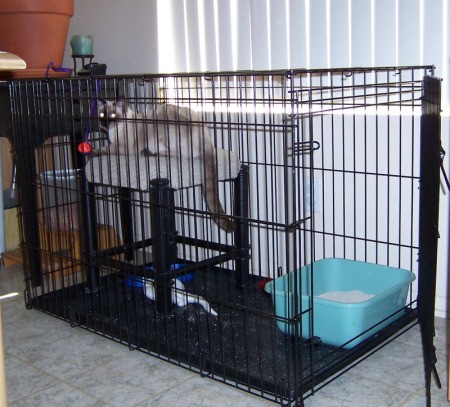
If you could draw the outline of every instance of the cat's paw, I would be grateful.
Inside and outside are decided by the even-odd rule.
[[[140,151],[140,155],[143,157],[154,157],[158,155],[152,152],[147,148],[146,148]]]
[[[85,154],[86,155],[89,157],[98,157],[102,155],[102,151],[100,150],[91,150],[90,152]]]

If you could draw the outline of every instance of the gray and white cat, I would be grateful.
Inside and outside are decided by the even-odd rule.
[[[210,211],[214,214],[213,218],[220,227],[227,232],[234,231],[233,221],[227,217],[219,199],[216,154],[216,150],[208,134],[208,130],[198,113],[188,108],[168,104],[160,105],[145,113],[136,113],[126,104],[125,100],[120,99],[115,101],[98,101],[98,114],[100,125],[107,133],[110,145],[94,151],[92,155],[117,154],[123,155],[136,154],[143,156],[166,156],[195,159],[200,159],[203,168],[201,169],[203,190],[206,202]]]

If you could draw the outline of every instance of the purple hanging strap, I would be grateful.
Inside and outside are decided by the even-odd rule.
[[[63,72],[70,73],[70,75],[73,71],[72,69],[64,67],[56,67],[53,62],[49,62],[49,63],[47,66],[46,73],[46,77],[47,79],[50,78],[50,72],[51,70],[55,72]]]

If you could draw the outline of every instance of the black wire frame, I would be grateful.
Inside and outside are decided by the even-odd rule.
[[[435,368],[436,358],[435,348],[433,344],[433,338],[435,334],[434,320],[435,314],[435,300],[438,244],[439,232],[438,228],[439,222],[439,210],[441,151],[441,123],[440,119],[441,103],[441,79],[433,77],[424,77],[423,89],[421,127],[420,191],[419,242],[419,276],[418,309],[422,338],[427,403],[427,407],[431,407],[431,396],[432,374],[434,373],[438,387],[442,387]]]
[[[431,376],[434,369],[433,324],[436,269],[440,143],[440,80],[428,75],[433,67],[352,68],[325,70],[305,70],[221,73],[179,74],[173,76],[181,80],[192,78],[198,88],[195,103],[203,103],[201,93],[202,81],[224,83],[213,90],[218,93],[209,102],[239,103],[249,97],[251,108],[265,107],[267,100],[269,108],[278,106],[287,107],[293,122],[312,123],[338,110],[343,114],[356,108],[365,109],[398,106],[402,109],[422,103],[420,139],[421,144],[420,165],[420,233],[418,247],[413,247],[414,251],[419,249],[419,293],[418,308],[423,340],[427,394],[429,401]],[[172,75],[154,75],[134,76],[125,76],[39,81],[24,81],[11,84],[12,113],[16,149],[20,152],[18,181],[22,198],[23,242],[26,263],[27,305],[49,312],[42,304],[38,289],[41,285],[40,257],[46,254],[40,246],[40,238],[32,226],[36,210],[35,175],[30,165],[34,159],[34,148],[42,143],[45,135],[62,129],[79,133],[84,133],[86,123],[91,121],[90,107],[97,81],[104,84],[104,93],[113,98],[122,84],[172,80]],[[392,336],[395,330],[380,336],[368,346],[348,352],[328,368],[315,371],[310,379],[304,379],[301,364],[294,365],[295,379],[287,388],[279,383],[264,383],[218,366],[208,365],[208,361],[187,356],[188,362],[175,362],[204,373],[212,369],[215,375],[222,371],[227,382],[244,389],[278,401],[283,405],[302,405],[304,397],[311,394],[324,383],[376,349]],[[313,169],[336,174],[344,172],[337,168],[322,168],[303,158],[339,142],[334,137],[325,143],[323,138],[308,138],[318,132],[310,126],[289,125],[301,142],[292,144],[293,168],[300,168],[310,174]],[[317,233],[317,239],[345,239],[349,236],[335,231],[314,229],[306,226],[303,209],[297,207],[292,217],[261,219],[254,213],[250,221],[258,228],[283,228],[287,231],[303,230],[308,233]],[[278,100],[272,87],[258,89],[258,97],[252,97],[261,76],[271,85],[275,78],[291,85],[281,91],[282,98]],[[229,98],[229,85],[233,80],[244,85],[248,77],[254,89],[239,88],[240,95],[235,101]],[[57,315],[73,323],[109,336],[97,326],[93,327],[75,318],[74,308],[70,308],[69,314]],[[285,131],[285,127],[272,123],[270,108],[267,120],[256,124],[261,129],[273,129]],[[81,107],[74,102],[82,86],[88,88],[88,96],[83,99],[85,103],[84,113],[77,110]],[[83,200],[92,201],[96,197],[94,189],[89,184],[84,187]],[[62,98],[46,99],[46,89],[62,89]],[[246,165],[261,165],[269,172],[274,170],[269,163],[253,161],[247,157]],[[295,352],[311,352],[317,344],[313,340],[305,345],[304,350]],[[91,277],[90,288],[98,286],[98,276],[94,273],[88,273]],[[191,99],[182,90],[178,99],[185,102]],[[56,102],[55,114],[44,109]],[[240,148],[243,153],[249,147],[243,138]],[[311,259],[315,258],[314,250],[305,245],[302,249],[311,251]],[[408,72],[425,74],[424,78],[416,76],[409,77]],[[90,252],[94,243],[86,241],[86,251]],[[92,258],[83,264],[94,269]],[[387,78],[393,75],[398,78],[391,84]],[[387,89],[394,89],[396,95],[393,99]],[[405,323],[414,322],[413,312]],[[226,124],[226,115],[221,115],[223,121],[222,126]],[[85,207],[95,207],[91,202],[86,202]],[[159,102],[165,98],[163,94],[157,96]],[[84,167],[84,158],[76,157]],[[406,175],[416,180],[416,174]],[[304,185],[295,185],[300,191]],[[370,245],[370,238],[365,238],[366,243]],[[124,246],[121,250],[126,252],[129,248]],[[136,346],[130,340],[129,347]],[[165,357],[157,351],[156,356]],[[121,343],[127,340],[120,336]],[[311,199],[310,208],[315,205]],[[243,129],[242,123],[236,123]],[[299,238],[299,245],[304,244]],[[51,313],[58,313],[52,308]]]

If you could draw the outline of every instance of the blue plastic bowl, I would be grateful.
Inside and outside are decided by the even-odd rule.
[[[186,282],[191,281],[195,278],[195,272],[192,272],[176,277],[176,279],[182,282]],[[185,267],[185,265],[180,263],[175,263],[171,265],[171,270],[176,270],[181,269]],[[148,266],[144,267],[147,270],[152,271],[154,270],[153,266]]]
[[[139,276],[127,275],[126,280],[126,285],[130,287],[142,288],[144,285],[145,284],[144,277]]]

